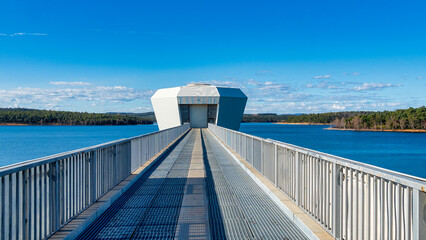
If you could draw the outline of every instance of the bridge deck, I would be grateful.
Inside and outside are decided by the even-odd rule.
[[[117,200],[98,218],[80,234],[79,239],[93,238],[102,239],[204,239],[210,238],[215,239],[305,239],[306,237],[294,224],[232,158],[208,130],[192,129],[171,152],[160,161]]]

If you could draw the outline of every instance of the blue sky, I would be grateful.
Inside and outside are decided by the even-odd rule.
[[[118,111],[143,112],[151,110],[150,97],[158,88],[178,86],[193,82],[205,82],[217,85],[241,88],[249,97],[246,112],[306,113],[351,110],[392,110],[400,108],[424,106],[426,101],[426,3],[422,1],[222,1],[7,1],[0,2],[0,107],[17,107],[96,112]]]

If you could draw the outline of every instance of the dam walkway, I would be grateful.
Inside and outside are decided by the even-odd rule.
[[[426,239],[426,179],[420,178],[282,142],[258,137],[211,124],[206,128],[192,128],[187,123],[180,126],[126,139],[122,139],[94,146],[18,163],[0,168],[0,239],[245,239],[338,239],[351,240],[364,239],[417,240]]]
[[[191,129],[189,133],[177,144],[175,148],[160,161],[119,198],[99,217],[80,234],[77,239],[230,239],[307,239],[303,233],[281,210],[269,197],[231,157],[207,129]]]

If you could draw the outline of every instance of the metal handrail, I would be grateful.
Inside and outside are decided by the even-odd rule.
[[[317,151],[270,139],[265,139],[225,128],[209,123],[209,129],[223,142],[249,163],[309,215],[336,239],[421,239],[426,236],[426,216],[424,216],[426,209],[426,179],[409,175]]]
[[[51,235],[91,205],[150,159],[163,150],[188,130],[190,126],[187,124],[177,127],[129,138],[122,139],[80,149],[27,161],[0,168],[0,239],[43,239]]]
[[[33,167],[49,163],[55,161],[59,159],[70,157],[74,155],[82,152],[86,152],[95,150],[126,142],[136,139],[156,134],[170,130],[171,129],[167,129],[144,134],[132,137],[115,140],[91,146],[69,151],[55,154],[30,160],[22,161],[21,162],[0,167],[0,177],[12,173],[16,171],[23,170]],[[188,126],[185,126],[189,128],[189,124],[184,124]],[[174,127],[179,128],[180,127]],[[175,128],[170,128],[173,129]]]

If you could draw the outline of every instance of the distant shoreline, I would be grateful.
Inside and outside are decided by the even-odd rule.
[[[27,126],[30,124],[15,123],[0,123],[0,126]]]
[[[282,122],[274,122],[274,124],[280,124],[295,125],[329,125],[331,124],[319,123],[314,123],[304,122],[298,123]]]
[[[125,126],[144,125],[153,125],[153,123],[151,124],[114,124],[116,125],[110,124],[93,124],[89,125],[77,124],[58,124],[54,123],[50,124],[33,124],[15,123],[0,123],[0,126]]]
[[[349,131],[363,131],[380,132],[398,132],[415,133],[426,133],[426,130],[418,129],[403,129],[405,130],[399,129],[382,129],[384,130],[378,129],[361,129],[357,130],[353,129],[347,129],[335,128],[331,127],[329,128],[325,128],[325,130],[332,130]]]

